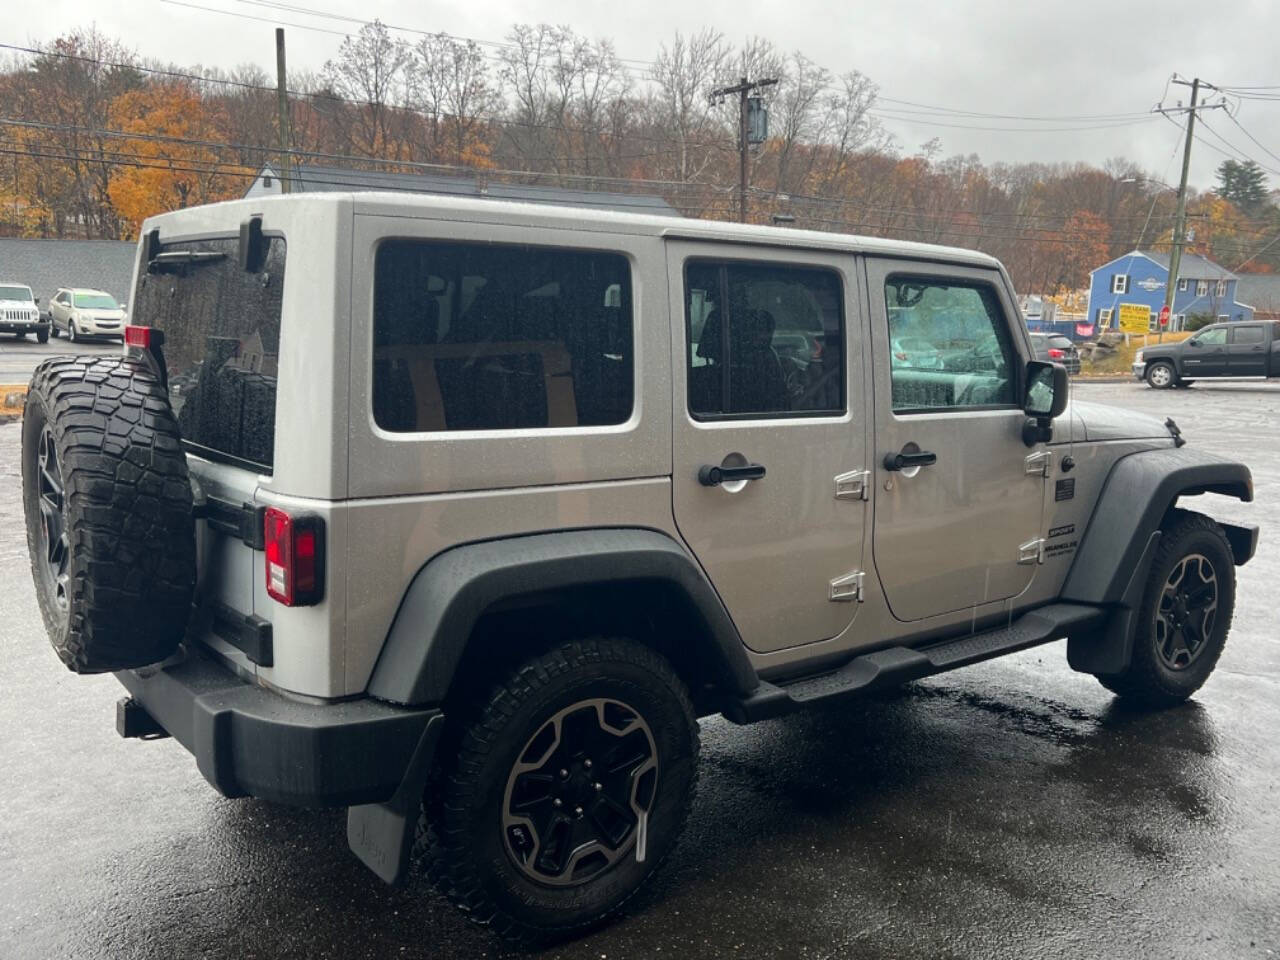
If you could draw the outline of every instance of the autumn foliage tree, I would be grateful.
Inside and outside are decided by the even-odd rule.
[[[133,237],[144,218],[162,212],[240,196],[255,169],[223,164],[216,147],[206,145],[217,142],[223,129],[217,108],[206,105],[188,83],[178,81],[154,84],[119,95],[110,105],[109,118],[112,128],[121,135],[111,143],[111,150],[129,159],[121,160],[109,187],[109,195],[119,217],[127,224],[126,234]]]
[[[411,38],[377,21],[353,31],[322,69],[289,76],[289,130],[294,162],[386,171],[449,173],[479,179],[658,195],[684,216],[734,219],[738,202],[737,101],[708,95],[744,75],[778,78],[762,95],[770,112],[770,135],[751,151],[748,172],[751,219],[767,225],[778,215],[800,227],[980,248],[1004,261],[1020,291],[1047,294],[1085,284],[1090,269],[1134,247],[1170,249],[1175,196],[1122,157],[1091,164],[986,162],[974,155],[948,156],[937,138],[914,148],[894,142],[878,120],[878,86],[849,64],[818,64],[804,50],[782,50],[768,38],[750,37],[736,44],[714,29],[674,34],[645,62],[623,60],[609,37],[590,37],[566,25],[515,23],[493,48],[440,33]],[[153,213],[241,195],[262,165],[280,166],[274,78],[256,65],[211,70],[145,61],[124,44],[93,29],[73,32],[0,65],[0,123],[8,152],[0,157],[0,233],[46,236],[128,237]],[[1193,249],[1232,268],[1280,269],[1280,212],[1256,170],[1231,169],[1217,193],[1193,193],[1187,207]]]

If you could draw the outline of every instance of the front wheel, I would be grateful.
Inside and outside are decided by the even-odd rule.
[[[1174,385],[1176,377],[1174,369],[1168,362],[1158,361],[1149,365],[1146,372],[1145,378],[1150,387],[1157,389],[1167,389]]]
[[[70,321],[68,325],[68,338],[70,342],[78,342],[78,335],[76,326],[74,321]]]
[[[42,326],[37,331],[37,343],[44,344],[48,342],[50,335],[50,328],[47,326]]]
[[[573,640],[525,663],[494,688],[472,717],[462,720],[427,798],[418,838],[431,878],[476,922],[487,925],[507,939],[531,945],[574,934],[616,913],[668,856],[685,824],[695,790],[699,734],[687,691],[669,663],[651,649],[628,639]]]
[[[1234,560],[1230,544],[1220,526],[1207,516],[1185,511],[1175,511],[1163,534],[1152,565],[1139,614],[1130,666],[1120,674],[1097,675],[1101,684],[1122,698],[1147,707],[1168,707],[1186,700],[1206,682],[1223,651],[1233,615],[1235,578]]]

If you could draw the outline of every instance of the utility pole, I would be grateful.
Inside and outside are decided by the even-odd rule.
[[[768,86],[777,84],[778,80],[774,78],[751,81],[746,77],[742,77],[737,84],[713,90],[710,95],[712,103],[722,102],[726,97],[737,94],[739,99],[738,143],[740,157],[738,221],[746,223],[748,214],[748,166],[749,154],[748,103],[750,93]]]
[[[1225,108],[1225,103],[1207,104],[1197,104],[1201,85],[1213,90],[1218,89],[1197,77],[1190,82],[1175,76],[1172,83],[1191,87],[1190,105],[1185,108],[1165,109],[1157,107],[1157,111],[1162,113],[1177,112],[1187,112],[1186,134],[1180,180],[1178,190],[1172,246],[1163,307],[1168,308],[1171,318],[1186,230],[1186,197],[1192,146],[1197,110]],[[1164,329],[1161,325],[1158,330],[1158,342],[1162,342]]]
[[[291,192],[289,111],[286,79],[285,36],[283,28],[277,28],[275,32],[277,72],[277,97],[279,136],[279,144],[281,155],[281,167],[280,178],[282,193],[287,194]]]

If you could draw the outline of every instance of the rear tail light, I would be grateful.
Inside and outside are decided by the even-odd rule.
[[[1060,359],[1064,358],[1066,354],[1064,350],[1057,348],[1049,348],[1048,355],[1050,359]]]
[[[266,588],[269,596],[287,606],[314,605],[322,599],[324,580],[323,560],[324,548],[324,524],[321,518],[314,516],[292,516],[279,508],[268,507],[264,516],[264,541]]]
[[[150,349],[153,343],[153,338],[156,332],[152,327],[133,325],[126,325],[124,329],[124,341],[126,346],[144,349]]]

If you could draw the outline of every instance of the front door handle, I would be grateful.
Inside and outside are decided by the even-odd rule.
[[[936,453],[921,450],[913,443],[909,443],[899,452],[892,452],[885,455],[883,464],[887,471],[900,471],[935,464],[937,460]]]
[[[732,482],[740,480],[752,480],[764,478],[766,474],[766,469],[762,464],[750,463],[743,466],[705,465],[698,470],[698,482],[705,486],[716,486],[724,482]]]

